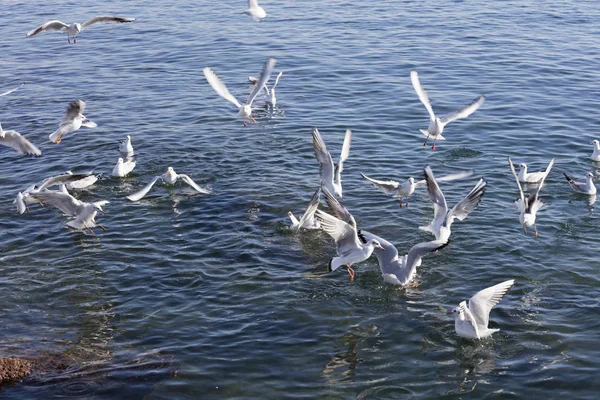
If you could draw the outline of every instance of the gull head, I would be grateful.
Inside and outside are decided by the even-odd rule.
[[[408,180],[411,186],[415,185],[414,184],[414,179],[413,177],[409,177]]]
[[[586,176],[588,177],[586,178],[592,179],[590,180],[594,179],[594,174],[592,172],[588,172]]]
[[[455,318],[460,314],[460,309],[459,307],[455,307],[447,312],[448,315],[454,315],[454,319]]]
[[[105,212],[101,206],[101,205],[94,203],[93,202],[93,207],[95,210],[100,212],[104,214]]]
[[[527,165],[525,163],[521,163],[519,166],[520,168],[525,170],[527,169]]]
[[[596,146],[600,146],[600,142],[597,140],[594,140],[588,144],[592,144]]]
[[[80,23],[71,23],[67,29],[72,36],[73,34],[73,36],[79,33],[82,29],[82,27]]]
[[[381,245],[379,241],[375,239],[373,239],[372,242],[373,247],[383,251],[386,249]]]
[[[117,165],[123,164],[124,161],[123,158],[119,157],[117,163]]]
[[[292,215],[294,214],[290,211],[288,211],[287,215],[290,217],[294,216]]]

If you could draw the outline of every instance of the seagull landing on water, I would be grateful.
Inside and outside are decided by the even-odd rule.
[[[455,321],[455,330],[458,335],[465,338],[474,339],[482,339],[490,336],[500,329],[492,329],[488,328],[489,316],[491,310],[505,295],[514,284],[514,280],[509,280],[485,289],[478,292],[469,299],[468,306],[466,301],[462,301],[459,306],[447,312],[454,315]]]
[[[14,149],[21,154],[39,156],[43,153],[39,149],[28,140],[19,133],[13,130],[4,131],[0,123],[0,144]]]
[[[320,165],[320,172],[322,185],[330,192],[342,198],[342,187],[341,174],[343,170],[343,164],[346,160],[348,158],[352,136],[352,131],[348,128],[346,131],[341,153],[337,166],[334,167],[333,160],[330,153],[327,149],[322,137],[317,128],[313,128],[312,134],[313,138],[313,147],[315,154],[315,156]]]
[[[600,143],[598,140],[594,140],[588,144],[594,144],[594,149],[592,154],[590,158],[594,161],[599,162],[600,162]]]
[[[402,200],[404,196],[406,199],[406,207],[409,207],[408,197],[413,194],[416,188],[422,186],[426,186],[426,181],[423,180],[416,182],[413,177],[409,177],[403,184],[393,180],[376,180],[368,177],[361,173],[362,177],[387,194],[391,194],[396,193],[392,196],[400,199],[400,208],[403,208]],[[438,182],[445,181],[451,181],[468,177],[472,175],[473,171],[471,170],[447,175],[436,179]]]
[[[593,173],[589,172],[586,175],[586,181],[583,183],[577,182],[572,179],[565,173],[563,173],[566,179],[569,183],[573,191],[577,193],[588,195],[595,195],[597,190],[593,182],[594,177]]]
[[[68,43],[71,43],[70,38],[73,35],[73,42],[76,43],[76,37],[80,32],[94,24],[109,23],[126,23],[135,21],[135,18],[125,18],[113,16],[97,16],[87,21],[82,24],[78,23],[66,24],[57,20],[48,21],[37,28],[27,33],[28,37],[34,36],[42,32],[49,31],[55,31],[67,33],[68,37]]]
[[[545,171],[538,173],[542,175],[542,180],[537,182],[539,185],[536,191],[529,196],[525,197],[520,183],[521,179],[521,175],[517,176],[516,171],[509,156],[508,160],[512,173],[516,180],[520,195],[519,199],[516,201],[520,214],[520,222],[524,229],[525,234],[527,234],[526,227],[534,226],[535,236],[539,236],[536,224],[536,213],[544,206],[543,202],[539,200],[539,193],[543,185],[545,179],[548,175],[554,163],[555,159],[553,158]]]
[[[209,194],[212,192],[210,190],[203,188],[199,186],[188,176],[184,174],[177,174],[172,167],[168,167],[167,171],[164,175],[157,176],[149,183],[143,188],[139,191],[126,197],[131,201],[137,201],[143,198],[160,178],[164,183],[172,185],[176,183],[179,178],[180,178],[198,192],[205,194]]]
[[[315,192],[306,210],[299,221],[290,210],[288,213],[289,218],[291,219],[292,223],[291,229],[296,230],[296,231],[302,228],[305,229],[320,229],[320,225],[318,221],[314,218],[315,213],[320,203],[321,187],[319,187]]]
[[[551,169],[554,162],[554,158],[553,158],[545,171],[540,171],[536,172],[528,173],[528,168],[526,164],[522,163],[519,165],[520,169],[518,175],[518,181],[522,183],[541,184],[546,178]]]
[[[248,0],[248,9],[242,13],[249,15],[256,21],[259,22],[259,21],[267,16],[267,14],[263,8],[258,5],[258,0]]]
[[[89,120],[83,113],[85,110],[85,103],[81,100],[76,100],[71,102],[67,108],[66,114],[56,131],[49,135],[49,140],[57,144],[59,144],[62,140],[62,138],[65,134],[77,131],[83,126],[90,128],[98,127],[96,123]]]
[[[244,126],[247,126],[246,119],[250,119],[252,122],[257,123],[252,116],[252,104],[258,94],[263,88],[267,81],[268,81],[276,63],[276,59],[270,58],[265,64],[259,80],[254,89],[248,97],[245,104],[241,104],[236,98],[232,96],[223,82],[211,69],[207,67],[203,69],[203,73],[208,82],[211,86],[220,96],[229,101],[238,107],[238,114],[242,119],[244,123]]]
[[[430,123],[427,130],[420,130],[421,133],[427,137],[424,146],[427,145],[428,138],[432,137],[434,141],[432,149],[435,149],[435,144],[436,140],[446,140],[442,135],[445,125],[458,119],[466,118],[479,108],[485,102],[485,96],[481,95],[476,98],[471,104],[463,108],[441,117],[436,117],[432,109],[428,95],[424,88],[419,81],[418,73],[413,70],[410,74],[412,84],[420,100],[427,110],[430,116]]]

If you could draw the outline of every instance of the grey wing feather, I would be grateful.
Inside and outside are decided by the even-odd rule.
[[[78,213],[81,202],[70,195],[65,193],[49,191],[39,192],[30,193],[30,197],[31,197],[43,203],[47,203],[53,205],[58,208],[64,213],[70,216],[74,216]]]
[[[179,176],[185,182],[197,191],[201,193],[208,194],[212,193],[211,192],[210,190],[203,188],[198,185],[188,176],[184,174],[178,174],[178,178]]]
[[[239,108],[242,106],[235,97],[231,95],[227,88],[223,82],[210,68],[207,67],[203,69],[203,73],[208,82],[215,91],[222,97],[227,100],[231,102]]]
[[[445,124],[449,123],[455,120],[465,118],[472,114],[474,112],[483,104],[485,100],[485,96],[480,95],[471,103],[465,107],[444,116],[440,118],[440,121]]]
[[[32,155],[39,156],[42,154],[40,150],[27,139],[23,136],[17,132],[13,130],[5,131],[4,132],[5,135],[4,140],[0,140],[0,144],[10,147],[22,154]]]
[[[135,18],[127,18],[112,16],[97,16],[85,22],[81,25],[83,29],[87,28],[92,25],[94,24],[111,23],[124,23],[131,22],[135,21]]]
[[[68,27],[68,25],[60,21],[56,20],[52,20],[45,23],[37,28],[30,31],[27,33],[27,37],[36,35],[44,31],[61,31],[66,28]]]
[[[461,221],[467,218],[468,214],[476,208],[485,192],[487,183],[482,177],[472,190],[468,193],[466,197],[453,207],[453,208],[448,214],[447,221],[450,225],[455,218]]]
[[[361,176],[365,179],[371,183],[376,187],[382,190],[387,194],[391,194],[396,192],[400,184],[399,182],[391,180],[377,180],[370,178],[367,176],[361,173]]]
[[[442,191],[437,183],[430,167],[426,166],[424,170],[425,172],[425,178],[427,186],[428,191],[428,195],[430,199],[434,205],[434,217],[430,225],[432,227],[439,226],[447,215],[448,209],[447,203]]]
[[[303,227],[309,222],[314,220],[314,215],[320,203],[321,187],[319,187],[315,192],[312,197],[310,202],[305,212],[299,221],[299,227]]]
[[[86,173],[84,174],[63,174],[47,178],[40,184],[38,190],[41,191],[47,188],[52,186],[61,184],[65,184],[84,179],[92,175],[91,173]]]
[[[489,318],[489,314],[491,310],[505,295],[514,284],[514,280],[511,279],[496,285],[489,287],[478,292],[469,299],[469,309],[475,318],[479,326],[486,327],[488,326]]]
[[[342,255],[357,248],[361,248],[361,244],[358,237],[356,229],[347,223],[335,217],[320,210],[317,210],[315,214],[321,226],[321,229],[331,236],[335,241],[337,246],[338,254]]]
[[[139,191],[134,193],[126,197],[131,201],[138,201],[144,197],[150,190],[158,180],[159,179],[161,179],[161,176],[157,176]]]
[[[332,157],[327,149],[322,137],[320,133],[317,128],[313,128],[312,134],[313,138],[313,147],[316,158],[320,165],[321,169],[321,177],[322,181],[333,182],[334,174],[334,170]]]
[[[473,314],[471,312],[467,306],[466,302],[464,301],[459,304],[460,311],[461,310],[464,314],[466,318],[466,319],[471,325],[475,332],[476,338],[480,339],[479,329],[477,320]]]
[[[75,118],[80,114],[82,114],[85,110],[85,102],[81,100],[75,100],[70,103],[67,107],[65,116],[63,120],[62,124],[72,121]]]
[[[245,104],[251,105],[254,100],[258,94],[263,88],[263,87],[269,79],[277,61],[276,59],[270,58],[266,63],[260,76],[259,80],[254,89],[250,94]]]
[[[424,88],[421,84],[419,79],[417,71],[412,70],[410,74],[412,85],[420,100],[426,108],[430,116],[430,120],[435,120],[435,115],[432,109],[428,95]]]
[[[407,255],[402,269],[398,270],[396,275],[401,283],[404,285],[408,284],[413,278],[415,274],[417,266],[423,257],[428,254],[439,250],[448,245],[449,242],[443,242],[435,240],[436,241],[425,242],[414,245],[409,251]]]
[[[353,216],[351,214],[343,205],[326,187],[322,187],[322,190],[325,195],[325,199],[334,216],[356,228],[356,223]]]
[[[515,179],[516,180],[520,195],[520,198],[524,205],[526,206],[525,200],[526,200],[523,192],[522,187],[519,180],[513,164],[509,156],[508,159],[508,160],[511,171]]]

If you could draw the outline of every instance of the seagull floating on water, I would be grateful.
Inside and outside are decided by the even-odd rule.
[[[41,156],[42,152],[34,145],[27,139],[15,130],[10,130],[4,131],[0,123],[0,144],[12,148],[21,154],[28,155]]]
[[[24,84],[22,83],[17,87],[0,94],[0,97],[7,95],[16,91],[21,88]]]
[[[375,180],[361,173],[362,177],[387,194],[396,193],[392,196],[400,199],[400,208],[402,208],[402,198],[406,197],[406,207],[409,207],[408,197],[413,194],[416,188],[426,185],[426,181],[423,180],[416,182],[413,177],[409,177],[403,184],[393,180]],[[450,174],[436,179],[438,182],[445,181],[451,181],[468,177],[472,175],[473,171],[467,171]]]
[[[599,162],[600,162],[600,142],[597,140],[593,140],[593,141],[589,143],[594,145],[594,149],[592,154],[590,158],[594,161]]]
[[[71,102],[67,108],[66,115],[55,132],[49,135],[49,140],[57,144],[59,144],[62,140],[62,138],[65,134],[77,131],[83,126],[90,128],[94,128],[98,125],[91,121],[83,114],[86,104],[81,100],[76,100]]]
[[[126,157],[130,157],[134,155],[134,150],[131,143],[131,139],[130,135],[127,135],[125,139],[119,140],[119,149],[120,153],[124,155]]]
[[[424,146],[426,145],[429,138],[431,137],[435,140],[431,149],[435,149],[435,144],[436,140],[446,140],[442,135],[445,125],[458,119],[466,118],[479,108],[485,102],[485,96],[481,95],[476,98],[471,104],[463,108],[441,117],[437,118],[434,113],[427,93],[419,80],[418,73],[413,70],[410,74],[412,84],[420,100],[427,110],[430,116],[430,123],[427,130],[420,130],[421,133],[427,137]]]
[[[112,174],[113,177],[124,177],[133,171],[136,165],[136,162],[134,158],[126,158],[125,160],[121,157],[119,157],[115,166],[113,169]]]
[[[533,192],[530,196],[525,197],[520,183],[521,179],[521,175],[517,176],[516,171],[509,156],[508,160],[512,173],[516,180],[520,195],[519,199],[516,201],[520,214],[520,222],[524,229],[525,234],[527,234],[526,227],[534,226],[535,236],[539,236],[536,225],[536,213],[544,206],[543,202],[539,200],[539,193],[543,185],[545,179],[548,175],[554,163],[554,157],[551,161],[545,171],[538,173],[543,176],[541,180],[537,182],[539,185],[535,192]]]
[[[352,131],[347,128],[344,140],[340,157],[337,165],[334,170],[333,160],[330,153],[327,149],[322,137],[317,128],[313,128],[312,134],[313,138],[313,147],[316,158],[320,165],[320,172],[322,185],[326,187],[330,192],[342,198],[342,191],[341,174],[343,170],[343,164],[349,156],[350,147],[352,136]]]
[[[313,217],[320,203],[321,187],[319,187],[314,194],[306,210],[299,221],[292,212],[288,212],[288,215],[292,222],[291,229],[295,230],[304,229],[320,229],[320,225],[318,221]]]
[[[249,95],[245,104],[241,104],[236,98],[232,96],[223,82],[211,69],[207,67],[203,69],[204,76],[213,89],[223,98],[231,102],[238,107],[238,115],[241,117],[246,127],[246,123],[245,119],[249,119],[253,122],[256,122],[252,116],[252,104],[256,97],[268,80],[276,64],[276,59],[270,58],[265,64],[259,80],[254,89]]]
[[[536,184],[540,183],[540,186],[546,178],[551,169],[555,159],[553,158],[545,171],[540,171],[536,172],[528,173],[527,165],[524,163],[519,164],[520,168],[518,175],[518,181],[522,183],[529,183]]]
[[[589,172],[586,175],[586,179],[585,183],[576,182],[565,173],[563,173],[566,179],[569,183],[572,189],[576,193],[591,195],[596,195],[596,188],[593,182],[594,177],[593,173]]]
[[[471,191],[467,194],[465,198],[458,203],[449,211],[445,198],[429,166],[425,168],[425,179],[427,183],[428,191],[429,196],[434,205],[434,217],[431,223],[427,226],[423,226],[418,228],[433,233],[438,241],[444,242],[448,242],[451,232],[451,226],[455,219],[462,221],[477,207],[486,189],[487,182],[482,177]]]
[[[160,178],[164,183],[173,185],[180,178],[198,192],[205,194],[209,194],[212,192],[210,190],[203,188],[199,186],[188,176],[184,174],[177,174],[172,167],[168,167],[167,171],[164,175],[157,176],[149,183],[139,191],[126,197],[131,201],[138,201],[144,197],[150,190]]]
[[[259,22],[259,21],[267,16],[267,14],[263,8],[258,5],[258,0],[248,0],[248,9],[242,13],[249,15],[256,21]]]
[[[505,295],[514,284],[512,279],[487,288],[478,292],[469,299],[468,306],[466,301],[462,301],[457,308],[452,309],[449,313],[454,315],[455,321],[455,330],[458,335],[465,338],[474,339],[482,339],[487,337],[500,330],[488,328],[489,316],[491,310]]]
[[[97,16],[87,21],[82,24],[78,23],[66,24],[58,20],[49,21],[34,29],[27,33],[27,36],[30,37],[46,31],[55,31],[67,33],[68,37],[68,43],[70,43],[70,37],[73,36],[73,42],[76,43],[76,36],[83,30],[95,24],[110,23],[126,23],[135,21],[135,18],[127,18],[112,16]]]

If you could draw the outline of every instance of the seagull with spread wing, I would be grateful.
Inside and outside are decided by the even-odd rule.
[[[465,338],[474,339],[482,339],[490,336],[500,329],[492,329],[488,328],[489,316],[491,310],[505,295],[514,284],[512,279],[480,291],[470,298],[467,305],[467,301],[462,301],[459,306],[447,312],[454,315],[455,321],[455,330],[458,335]]]
[[[207,67],[203,69],[203,73],[206,79],[211,86],[220,96],[234,104],[238,109],[238,114],[242,119],[244,123],[244,126],[247,126],[246,119],[250,119],[252,122],[257,123],[252,116],[252,104],[259,93],[269,79],[277,60],[271,57],[265,64],[264,68],[256,85],[244,104],[240,103],[233,95],[231,95],[224,83],[211,69]]]
[[[168,167],[167,171],[165,174],[157,176],[155,178],[139,191],[126,197],[131,201],[138,201],[144,197],[150,190],[159,179],[165,183],[171,185],[176,183],[178,179],[181,179],[187,184],[200,193],[206,194],[210,194],[212,192],[208,189],[202,188],[193,181],[188,175],[182,174],[177,174],[172,167]]]
[[[442,135],[445,125],[458,119],[466,118],[478,109],[485,102],[485,96],[481,95],[476,98],[472,103],[460,109],[441,117],[436,117],[434,113],[427,93],[419,80],[418,73],[413,70],[410,74],[412,85],[420,100],[428,111],[430,118],[429,126],[427,130],[420,130],[421,133],[427,137],[424,146],[426,145],[429,138],[431,137],[435,140],[431,149],[435,149],[435,144],[436,140],[446,140]]]
[[[67,33],[68,37],[68,43],[71,43],[70,38],[73,35],[73,42],[76,43],[76,36],[85,29],[95,24],[112,23],[126,23],[135,21],[135,18],[126,18],[114,16],[97,16],[87,21],[82,24],[78,23],[67,24],[57,20],[51,20],[32,30],[27,33],[28,37],[34,36],[42,32],[51,31],[55,31]]]
[[[49,135],[49,140],[57,144],[61,142],[64,135],[79,130],[82,126],[90,128],[98,127],[96,123],[91,121],[83,114],[86,105],[84,101],[80,100],[74,100],[68,106],[65,116],[59,125],[59,127],[56,131]]]
[[[0,144],[12,148],[21,154],[39,156],[43,153],[27,139],[18,132],[14,130],[10,130],[4,131],[0,123]]]

